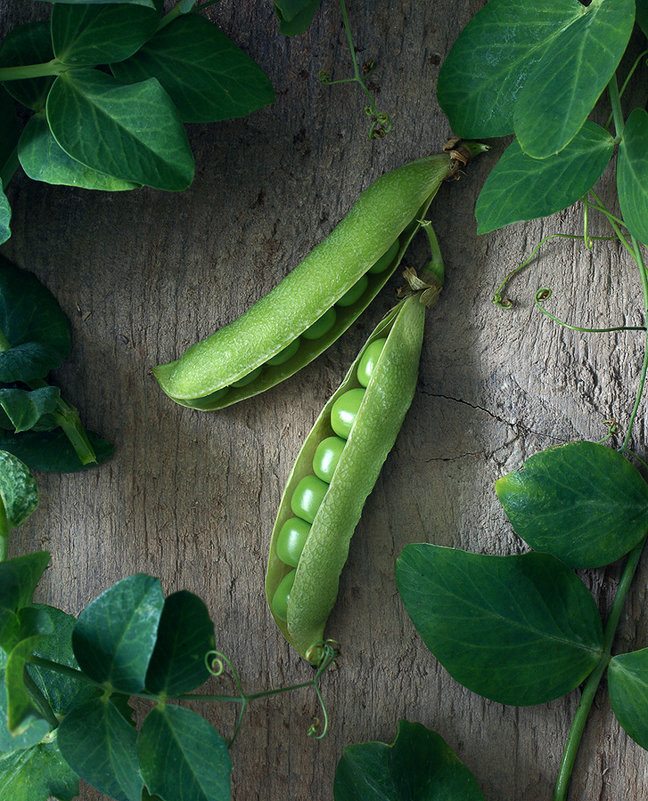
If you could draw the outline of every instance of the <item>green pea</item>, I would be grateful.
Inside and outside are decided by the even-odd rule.
[[[369,280],[365,274],[337,301],[336,305],[344,308],[352,305],[358,301],[368,287]]]
[[[358,381],[362,386],[367,387],[376,364],[385,344],[386,340],[382,338],[373,341],[365,350],[360,361],[357,372],[357,377]]]
[[[336,321],[337,315],[334,307],[331,307],[312,325],[302,334],[303,338],[309,340],[314,340],[319,339],[322,337],[332,329]]]
[[[273,357],[268,360],[267,364],[271,366],[278,366],[283,364],[295,355],[299,349],[300,343],[300,338],[298,337],[286,347]]]
[[[325,482],[313,475],[306,475],[299,483],[295,489],[291,501],[291,507],[294,514],[298,517],[310,523],[312,523],[326,493],[328,486]]]
[[[297,566],[311,527],[306,521],[297,517],[293,517],[285,522],[280,531],[276,541],[276,549],[277,555],[282,562],[293,567]]]
[[[263,366],[259,366],[254,370],[247,375],[232,384],[232,386],[236,388],[245,387],[257,378],[262,372]]]
[[[271,608],[274,614],[282,621],[286,621],[287,615],[287,608],[295,578],[296,570],[293,569],[283,578],[277,587],[272,599]]]
[[[334,436],[325,438],[318,446],[313,459],[313,469],[316,476],[327,483],[330,483],[346,443],[344,439]]]
[[[391,265],[399,251],[400,245],[398,238],[389,248],[374,264],[368,271],[369,274],[379,274],[383,272]]]
[[[338,398],[333,405],[331,411],[331,427],[336,434],[344,439],[348,438],[354,423],[365,393],[364,388],[358,388],[347,391]]]

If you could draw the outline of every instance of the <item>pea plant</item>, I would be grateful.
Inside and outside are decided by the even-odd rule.
[[[98,4],[92,0],[70,0],[66,3],[53,3],[50,20],[20,25],[6,34],[0,53],[0,243],[9,238],[11,210],[5,190],[19,164],[31,179],[95,190],[120,191],[145,186],[174,191],[186,189],[194,178],[194,161],[183,122],[212,122],[244,116],[274,101],[274,90],[264,71],[214,24],[197,12],[213,4],[215,0],[196,5],[194,0],[179,0],[165,15],[163,0],[126,0]],[[32,113],[21,132],[14,100]]]

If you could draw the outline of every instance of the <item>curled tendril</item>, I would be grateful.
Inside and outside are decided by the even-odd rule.
[[[543,314],[559,325],[570,330],[586,333],[605,333],[627,331],[646,331],[646,326],[620,326],[600,328],[595,328],[576,326],[570,324],[560,319],[548,311],[543,305],[552,296],[552,290],[548,287],[542,287],[536,291],[534,298],[535,305]]]
[[[608,432],[606,436],[596,442],[596,444],[602,444],[606,442],[613,437],[619,435],[623,435],[623,430],[619,423],[613,418],[602,421],[607,428]]]
[[[205,656],[205,664],[206,668],[211,675],[215,677],[220,677],[224,671],[224,665],[225,659],[221,653],[214,650],[206,653]]]
[[[371,60],[364,63],[362,69],[363,74],[367,77],[373,72],[376,66],[376,60]]]
[[[320,82],[324,85],[328,85],[331,81],[330,82],[331,77],[330,73],[323,69],[318,70],[318,78]]]
[[[319,717],[315,717],[307,732],[307,736],[317,739],[322,739],[326,734],[328,727],[328,715],[321,691],[319,685],[319,681],[324,672],[332,667],[337,667],[336,660],[340,653],[340,648],[339,643],[330,639],[313,644],[312,649],[317,649],[321,648],[323,651],[323,656],[316,673],[312,681],[313,688],[316,694],[322,715],[322,721]]]

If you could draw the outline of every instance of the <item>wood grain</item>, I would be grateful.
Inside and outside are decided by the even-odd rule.
[[[248,689],[268,688],[307,680],[311,670],[284,644],[265,606],[263,582],[270,533],[282,487],[304,436],[368,333],[393,300],[389,291],[323,358],[268,394],[213,415],[175,407],[158,389],[148,370],[239,315],[280,280],[339,221],[363,187],[386,170],[440,147],[450,132],[433,94],[439,63],[482,0],[351,2],[350,14],[360,59],[379,62],[371,82],[379,107],[392,115],[394,131],[382,141],[368,141],[363,95],[352,85],[325,87],[318,82],[318,69],[345,78],[351,71],[338,5],[327,0],[308,34],[289,40],[278,35],[270,3],[243,0],[210,8],[209,15],[267,70],[277,90],[277,103],[243,120],[188,127],[198,169],[193,187],[178,195],[147,190],[111,195],[37,184],[18,174],[11,187],[14,236],[2,251],[45,281],[73,322],[73,352],[55,378],[88,425],[116,443],[113,461],[81,475],[38,476],[42,505],[12,542],[13,555],[45,547],[54,555],[38,598],[76,613],[110,584],[136,571],[160,576],[166,593],[185,587],[205,598],[216,622],[218,647],[231,657]],[[253,704],[233,750],[233,801],[331,800],[335,766],[345,744],[374,739],[390,741],[402,716],[438,730],[473,771],[490,801],[547,801],[579,691],[541,707],[516,709],[485,701],[454,683],[421,643],[396,596],[393,561],[406,543],[425,540],[495,554],[522,550],[495,498],[493,481],[537,450],[573,438],[601,438],[606,417],[627,421],[641,364],[641,336],[631,333],[593,337],[556,327],[533,309],[532,294],[541,284],[553,287],[552,312],[585,325],[641,321],[640,281],[619,248],[605,244],[588,253],[578,244],[552,243],[510,289],[517,306],[505,314],[489,301],[498,282],[546,233],[577,231],[582,222],[578,210],[478,238],[472,211],[478,191],[503,146],[498,144],[458,182],[443,186],[431,214],[446,260],[448,285],[429,318],[417,396],[357,530],[328,632],[343,644],[340,668],[322,681],[330,717],[329,735],[319,742],[305,736],[317,707],[308,690]],[[571,797],[575,801],[624,801],[646,797],[648,756],[619,729],[603,690],[597,699],[576,766]],[[618,649],[646,646],[648,632],[645,610],[648,572],[644,564],[628,605]],[[2,29],[48,12],[47,4],[0,1]],[[583,575],[605,609],[619,578],[619,566]],[[202,710],[226,735],[233,731],[235,710],[222,706]],[[634,433],[640,451],[646,434],[642,411]],[[612,176],[606,175],[602,192],[612,197]],[[82,801],[102,798],[85,785]],[[414,265],[426,256],[421,247],[409,259]]]

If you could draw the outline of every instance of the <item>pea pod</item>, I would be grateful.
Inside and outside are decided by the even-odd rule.
[[[350,540],[361,515],[363,506],[376,481],[383,463],[393,445],[415,391],[423,334],[425,307],[421,301],[422,292],[418,292],[399,303],[374,330],[340,386],[325,406],[301,449],[287,483],[273,531],[266,577],[266,595],[274,618],[282,633],[303,657],[317,665],[321,659],[325,623],[336,601],[340,575],[348,555]],[[298,516],[304,482],[313,481],[323,483],[313,472],[330,481],[310,525]],[[345,435],[344,421],[336,410],[341,405],[353,410],[355,398],[363,391],[362,382],[367,384],[340,453],[325,444],[333,438]],[[429,306],[436,300],[440,286],[428,291]],[[329,450],[337,461],[330,477]]]
[[[239,318],[188,349],[178,360],[156,367],[153,371],[162,389],[179,404],[205,410],[220,409],[266,390],[292,375],[326,350],[355,320],[370,303],[396,269],[442,181],[452,170],[451,156],[445,153],[427,157],[407,164],[381,177],[363,192],[347,215],[325,239],[277,286]]]

